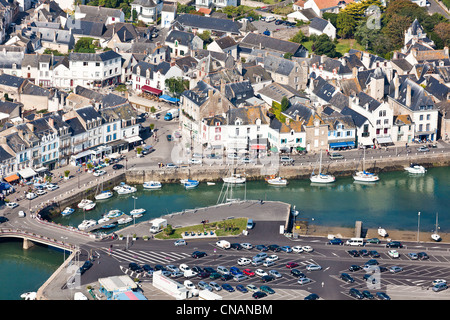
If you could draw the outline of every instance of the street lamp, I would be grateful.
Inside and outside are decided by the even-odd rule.
[[[420,224],[420,212],[418,212],[418,222],[417,237],[417,242],[421,242],[419,240]]]
[[[61,239],[66,240],[69,238],[67,237],[65,237],[61,236]],[[64,260],[65,262],[65,248],[63,248]],[[64,244],[64,241],[63,242]]]

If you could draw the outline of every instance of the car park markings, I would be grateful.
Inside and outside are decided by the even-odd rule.
[[[174,262],[172,261],[183,259],[189,256],[189,254],[185,253],[166,252],[144,251],[137,251],[129,250],[125,251],[121,250],[114,250],[109,254],[120,261],[124,261],[142,263],[152,263],[156,264],[159,263],[163,263]],[[104,251],[109,253],[109,249],[105,248],[102,248]]]

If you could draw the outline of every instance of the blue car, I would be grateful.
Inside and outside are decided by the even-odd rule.
[[[240,284],[236,286],[236,289],[241,292],[243,293],[247,293],[248,291],[248,289],[244,286]]]
[[[229,292],[234,292],[235,290],[230,284],[226,283],[224,283],[223,285],[222,283],[222,288],[225,290]]]
[[[234,277],[234,275],[243,274],[237,267],[232,267],[230,268],[230,272]]]
[[[292,252],[292,250],[290,246],[282,246],[280,249],[280,250],[285,252],[288,253]]]
[[[342,245],[343,243],[342,239],[338,238],[333,238],[335,239],[331,239],[329,242],[329,244],[334,245]]]

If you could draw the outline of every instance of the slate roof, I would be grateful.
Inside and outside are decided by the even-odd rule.
[[[1,146],[0,147],[0,161],[4,161],[10,159],[16,155],[13,155],[9,153]]]
[[[295,67],[295,62],[291,60],[274,56],[272,55],[266,55],[263,59],[264,68],[268,71],[287,76],[289,76],[294,69]]]
[[[86,107],[85,107],[77,109],[75,111],[85,122],[93,120],[93,119],[96,120],[101,117],[100,113],[96,111],[94,107],[90,106]]]
[[[71,28],[73,34],[78,35],[97,37],[102,37],[106,30],[105,24],[102,22],[96,21],[76,20],[71,17],[69,17],[66,23],[65,28],[67,30]]]
[[[10,75],[6,74],[1,74],[0,77],[0,85],[8,86],[18,88],[27,80],[20,77]]]
[[[435,78],[431,76],[429,76],[427,81],[427,85],[425,89],[428,92],[441,101],[446,100],[447,100],[450,92],[450,88]]]
[[[121,55],[117,53],[112,50],[109,50],[98,54],[96,53],[80,53],[70,52],[69,55],[69,60],[72,61],[106,61],[117,58],[121,58]]]
[[[364,106],[367,105],[370,112],[372,112],[378,108],[381,104],[380,102],[367,94],[363,92],[359,92],[357,95],[357,96],[359,99],[359,104],[360,106]]]
[[[331,98],[328,102],[331,105],[335,107],[340,110],[341,110],[344,108],[349,106],[349,98],[350,97],[346,96],[340,92],[336,92]]]
[[[356,127],[361,127],[365,124],[368,119],[359,113],[354,110],[349,108],[350,107],[345,107],[345,108],[341,110],[341,114],[351,116]]]
[[[86,130],[83,126],[80,121],[77,117],[73,117],[75,118],[66,119],[65,121],[66,123],[69,127],[69,132],[71,132],[71,135],[74,136],[81,134],[86,132]]]
[[[214,31],[221,31],[236,34],[240,34],[239,30],[240,26],[237,22],[231,20],[225,19],[221,19],[203,16],[190,14],[181,14],[173,21],[180,24],[185,27],[197,28],[209,30]]]
[[[328,25],[329,21],[326,20],[321,18],[320,18],[317,17],[312,19],[310,25],[309,23],[309,28],[312,28],[319,31],[323,32],[323,31],[326,27]]]
[[[261,124],[269,124],[269,117],[267,116],[264,108],[259,106],[248,106],[250,107],[245,107],[230,109],[227,113],[227,117],[229,121],[229,124],[234,124],[237,119],[241,119],[241,125],[250,125],[255,124],[256,120],[259,119],[261,120]]]
[[[246,100],[254,96],[254,92],[250,82],[248,81],[243,81],[241,82],[237,82],[229,83],[225,85],[225,95],[228,100],[236,106],[241,105],[239,104],[245,103]]]
[[[412,80],[407,77],[403,77],[404,80],[400,82],[398,99],[394,99],[395,95],[394,80],[391,84],[391,88],[389,96],[398,102],[402,105],[408,108],[413,111],[424,110],[429,110],[434,109],[434,102],[424,88]],[[409,84],[411,87],[411,106],[406,106],[406,101],[407,87]]]
[[[242,46],[246,46],[252,48],[259,48],[261,45],[261,48],[272,50],[277,52],[290,53],[295,54],[305,48],[300,44],[275,38],[260,34],[252,33],[248,33],[241,41],[239,45]]]
[[[215,41],[219,46],[222,49],[224,49],[232,47],[237,45],[236,41],[234,41],[234,39],[229,36],[227,36],[220,38],[215,40]]]
[[[283,112],[281,113],[288,117],[295,120],[298,117],[299,120],[309,121],[309,120],[313,114],[313,110],[311,108],[299,103],[296,103],[290,106]]]
[[[190,45],[192,41],[195,36],[193,33],[189,32],[182,31],[176,30],[171,30],[167,36],[165,40],[166,43],[175,43],[176,40],[180,45],[191,47],[191,45]]]
[[[103,97],[102,102],[102,108],[112,107],[121,105],[129,102],[128,101],[126,98],[112,93],[110,93]]]
[[[314,81],[314,87],[312,92],[318,97],[327,102],[329,102],[331,99],[336,90],[334,86],[330,84],[325,80],[321,77],[319,75],[319,77],[311,81]]]

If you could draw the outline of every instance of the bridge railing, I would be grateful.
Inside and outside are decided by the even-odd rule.
[[[52,238],[23,230],[19,229],[9,228],[0,228],[0,236],[12,236],[24,238],[35,241],[65,249],[72,251],[76,250],[76,246],[72,244]]]

